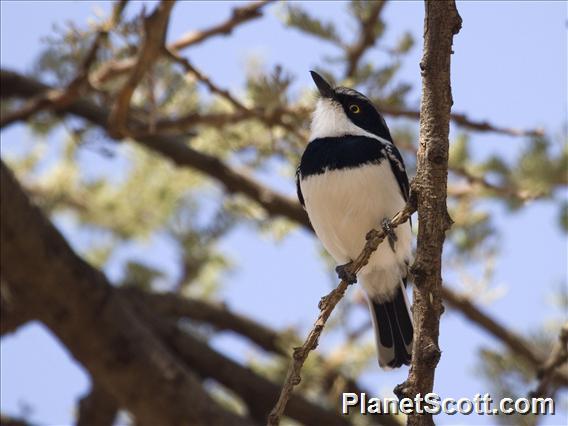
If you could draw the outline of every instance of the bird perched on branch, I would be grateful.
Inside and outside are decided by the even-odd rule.
[[[312,119],[310,140],[297,171],[297,187],[299,200],[306,210],[316,234],[326,249],[339,265],[336,269],[340,278],[352,283],[359,279],[366,293],[376,337],[379,365],[384,368],[395,368],[410,363],[413,334],[413,326],[405,289],[408,266],[411,259],[411,224],[405,223],[392,230],[389,226],[389,218],[404,208],[409,195],[409,184],[403,160],[393,141],[385,120],[368,98],[355,90],[342,87],[334,88],[312,70],[311,74],[320,94]],[[350,275],[345,267],[360,254],[365,244],[367,231],[381,225],[388,236],[388,244],[381,244],[371,256],[367,265],[355,276]]]

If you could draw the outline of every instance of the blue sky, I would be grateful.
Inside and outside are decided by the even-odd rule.
[[[567,101],[566,3],[559,2],[459,2],[458,8],[464,21],[463,28],[455,40],[452,67],[454,110],[480,120],[488,119],[498,125],[521,128],[543,127],[553,133],[559,133],[566,122]],[[299,230],[278,243],[246,228],[240,228],[222,242],[221,247],[239,267],[230,275],[221,295],[233,308],[278,328],[297,326],[306,331],[315,317],[319,297],[329,289],[329,275],[318,255],[319,245],[309,234]],[[547,300],[559,283],[565,283],[567,268],[566,240],[556,225],[557,209],[548,203],[535,203],[514,215],[505,214],[500,207],[492,208],[500,235],[500,252],[493,284],[507,289],[506,296],[483,307],[501,321],[518,331],[527,332],[558,315]],[[72,421],[77,397],[88,389],[88,381],[81,367],[71,361],[65,350],[40,325],[30,325],[1,341],[1,411],[16,414],[26,402],[34,407],[32,419],[42,424],[65,424]],[[339,54],[333,46],[283,28],[277,16],[277,5],[264,18],[239,27],[231,38],[215,38],[188,51],[192,60],[214,80],[238,93],[244,80],[246,59],[251,56],[260,57],[267,67],[280,62],[298,78],[293,87],[297,94],[312,84],[307,70],[325,63],[325,57]],[[108,10],[109,2],[11,2],[1,1],[1,65],[27,72],[41,48],[41,38],[50,33],[53,23],[69,20],[85,25],[95,9]],[[436,389],[442,396],[463,397],[486,392],[486,388],[473,370],[479,346],[497,347],[498,343],[454,312],[444,314],[441,332],[442,359],[436,375]],[[404,31],[411,31],[418,42],[405,61],[399,78],[412,82],[415,88],[410,98],[418,105],[420,93],[418,64],[421,54],[423,7],[421,2],[393,2],[386,7],[385,16],[388,27],[384,44],[393,44]],[[189,2],[176,5],[168,39],[176,39],[188,30],[203,28],[224,18],[232,5],[228,3]],[[494,152],[514,159],[527,142],[522,139],[492,134],[472,134],[472,148],[476,158],[484,158]],[[173,272],[173,251],[162,240],[146,246],[131,248],[123,255],[158,262]],[[341,33],[350,34],[351,27],[341,2],[329,2],[325,5],[305,2],[305,7],[339,24]],[[406,377],[406,370],[386,373],[377,369],[363,378],[364,385],[376,391],[387,391]],[[20,125],[2,133],[2,156],[8,156],[24,143],[34,143]],[[246,350],[239,340],[226,337],[214,340],[216,346],[231,353],[236,359],[246,359]],[[293,184],[290,179],[263,172],[260,176],[271,186],[293,194]],[[492,424],[491,418],[457,417],[437,419],[440,424]],[[304,282],[298,283],[290,265],[301,268]],[[118,276],[117,268],[110,265],[106,272],[111,278]],[[377,48],[370,52],[380,61],[386,55]],[[322,349],[329,349],[333,342],[323,335]],[[563,424],[562,417],[547,419],[546,424]],[[133,2],[128,8],[138,11],[138,5]],[[264,301],[279,300],[278,307]]]

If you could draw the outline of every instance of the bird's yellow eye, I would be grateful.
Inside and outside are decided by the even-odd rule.
[[[359,106],[355,104],[353,104],[349,106],[349,110],[353,113],[358,114],[361,110]]]

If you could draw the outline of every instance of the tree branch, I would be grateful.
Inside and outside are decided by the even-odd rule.
[[[52,89],[38,95],[27,102],[21,109],[11,112],[3,113],[0,119],[0,129],[19,121],[24,121],[41,111],[48,109],[55,111],[65,108],[77,99],[85,87],[89,85],[88,76],[89,70],[96,57],[100,45],[108,36],[108,31],[106,28],[99,31],[95,37],[93,42],[79,68],[76,76],[66,88],[62,89]]]
[[[510,330],[484,312],[472,302],[468,297],[458,294],[446,286],[441,287],[441,294],[444,300],[448,303],[450,307],[459,311],[472,322],[480,327],[499,340],[508,347],[511,351],[527,360],[536,370],[545,364],[544,354],[540,353],[528,342],[521,336]],[[558,371],[555,375],[560,382],[568,386],[568,375]]]
[[[144,39],[134,66],[129,77],[117,95],[109,118],[109,133],[114,137],[120,137],[128,134],[127,123],[128,125],[128,115],[131,98],[136,88],[146,73],[152,66],[156,59],[162,51],[165,41],[169,21],[170,13],[175,3],[173,0],[162,0],[156,8],[153,13],[144,19]]]
[[[380,19],[380,15],[386,3],[386,0],[378,0],[371,2],[369,7],[368,16],[359,21],[359,34],[358,38],[353,45],[347,47],[346,51],[347,61],[347,66],[345,74],[345,78],[351,78],[355,73],[359,63],[365,51],[374,45],[377,37],[377,25]]]
[[[537,388],[529,394],[531,398],[538,397],[543,397],[552,393],[550,391],[550,387],[559,372],[559,368],[568,362],[568,322],[561,327],[558,340],[554,346],[548,359],[540,366],[538,373],[539,382]],[[568,381],[564,381],[563,385],[568,387]]]
[[[210,28],[198,31],[190,32],[178,40],[168,45],[168,49],[175,52],[200,43],[212,37],[219,35],[229,35],[235,27],[245,22],[262,16],[262,8],[271,1],[270,0],[256,1],[241,7],[235,7],[228,19]],[[128,58],[117,61],[115,60],[110,61],[102,66],[93,79],[99,84],[103,84],[110,80],[126,73],[134,67],[136,62],[136,58]]]
[[[33,308],[24,304],[17,300],[4,279],[0,279],[0,335],[2,336],[16,331],[20,327],[30,321],[34,320]]]
[[[99,48],[106,41],[111,30],[119,23],[128,0],[119,0],[115,2],[110,18],[104,23],[100,27],[97,31],[91,46],[87,49],[87,53],[81,62],[74,78],[64,89],[51,89],[39,94],[26,103],[21,109],[3,114],[0,118],[0,129],[19,121],[24,121],[39,112],[49,108],[56,111],[67,106],[79,98],[85,88],[90,87],[89,76],[89,72],[91,65],[95,62]]]
[[[230,330],[249,339],[263,349],[273,353],[285,356],[287,352],[280,342],[282,335],[276,331],[271,329],[244,316],[234,313],[226,307],[196,299],[184,297],[171,293],[150,293],[134,287],[124,287],[116,290],[128,298],[135,300],[149,307],[151,311],[163,318],[168,318],[172,319],[185,317],[193,320],[210,324],[219,330]]]
[[[299,341],[295,333],[279,332],[242,315],[233,312],[223,305],[217,305],[201,300],[183,297],[170,293],[150,293],[134,287],[124,287],[116,290],[121,293],[127,298],[132,299],[145,306],[158,317],[171,319],[186,318],[196,321],[205,322],[220,330],[228,330],[248,339],[266,351],[282,356],[288,356],[288,351],[283,341]],[[313,354],[317,357],[317,364],[323,367],[326,372],[326,383],[334,383],[339,379],[343,384],[341,392],[370,393],[358,385],[352,378],[347,376],[337,369],[333,367],[329,361],[318,354]],[[385,426],[396,426],[400,424],[392,416],[386,415],[381,417],[381,423]],[[262,420],[266,421],[266,415]]]
[[[162,318],[159,314],[153,313],[142,298],[134,298],[135,302],[134,306],[139,313],[180,357],[189,366],[203,377],[208,377],[220,383],[240,396],[248,406],[250,416],[259,423],[263,423],[278,394],[279,389],[277,385],[258,375],[248,368],[244,367],[210,348],[208,344],[179,329],[174,321]],[[335,425],[347,425],[350,423],[338,414],[314,404],[299,396],[295,396],[290,405],[289,416],[303,424],[312,425],[326,424]]]
[[[321,334],[328,319],[338,302],[342,299],[349,284],[346,280],[341,280],[337,287],[321,299],[319,305],[320,313],[302,346],[295,348],[279,398],[268,419],[268,426],[278,425],[294,388],[301,380],[300,372],[310,352],[316,349]],[[370,257],[386,237],[385,231],[372,229],[367,235],[365,247],[360,254],[346,269],[349,274],[356,275],[367,263]],[[393,229],[407,221],[415,210],[414,198],[411,193],[411,197],[406,207],[393,217],[391,225]]]
[[[144,124],[130,117],[129,127],[134,130],[140,129],[140,136],[135,140],[140,144],[162,155],[178,165],[195,169],[217,180],[231,193],[239,193],[247,196],[259,203],[269,215],[287,217],[311,230],[307,215],[298,203],[289,197],[276,193],[246,174],[233,169],[216,157],[205,154],[195,150],[186,144],[186,138],[161,135],[146,135]],[[51,89],[50,87],[14,72],[1,69],[0,78],[3,89],[2,97],[30,97]],[[62,111],[82,118],[106,130],[108,126],[109,111],[87,100],[80,100],[71,104]]]
[[[36,206],[32,205],[11,172],[2,161],[1,165],[0,244],[11,249],[0,251],[0,266],[3,277],[18,299],[33,306],[37,316],[63,343],[73,355],[112,395],[120,405],[133,413],[139,423],[145,425],[171,425],[209,423],[239,425],[251,424],[249,420],[239,417],[224,410],[207,395],[192,372],[184,368],[177,359],[138,318],[124,298],[115,293],[104,275],[77,256],[59,233]]]
[[[271,1],[269,0],[262,0],[264,1],[252,2],[245,6],[234,8],[230,17],[225,21],[210,28],[195,32],[191,32],[170,45],[169,47],[174,50],[180,50],[199,43],[213,36],[220,35],[229,35],[235,27],[242,23],[262,16],[261,9]]]
[[[527,136],[531,137],[542,136],[545,134],[543,129],[529,129],[527,130],[498,126],[487,121],[475,120],[462,113],[451,113],[450,117],[452,122],[458,126],[470,130],[481,132],[492,132],[512,136]],[[374,103],[380,107],[381,113],[387,116],[407,118],[416,120],[420,120],[420,111],[406,108],[401,108],[383,105],[380,99],[374,99]],[[306,106],[300,106],[288,109],[287,112],[297,117],[305,117],[310,113],[310,108]]]
[[[474,120],[470,118],[465,114],[461,113],[451,113],[450,117],[452,122],[457,125],[466,129],[481,132],[491,132],[503,134],[511,136],[544,136],[544,129],[530,129],[526,130],[504,127],[495,125],[487,121]],[[416,119],[420,119],[420,111],[411,110],[407,109],[403,109],[385,106],[386,107],[381,107],[381,112],[387,115],[395,117],[402,117]]]
[[[101,386],[92,380],[91,389],[79,401],[78,417],[77,422],[77,426],[112,426],[119,409],[115,399]]]
[[[442,281],[441,276],[442,264],[441,260],[445,233],[452,223],[446,207],[447,186],[450,112],[452,103],[450,79],[450,59],[452,51],[453,36],[459,32],[462,22],[455,5],[454,1],[439,2],[427,0],[425,4],[424,37],[424,53],[420,65],[422,72],[422,93],[419,146],[417,158],[417,175],[415,179],[419,225],[416,259],[411,269],[414,277],[414,298],[413,302],[414,336],[411,366],[408,379],[394,389],[399,398],[413,397],[419,393],[424,395],[432,391],[433,387],[435,370],[440,357],[438,342],[440,317],[443,311],[441,296]],[[434,425],[431,414],[419,415],[415,413],[408,416],[408,425]]]
[[[237,111],[232,117],[237,121],[247,118],[255,118],[269,126],[276,124],[285,129],[299,139],[304,140],[305,138],[298,129],[283,120],[283,115],[282,111],[276,111],[269,113],[263,108],[249,108],[232,95],[228,90],[220,87],[216,84],[206,75],[192,64],[188,59],[181,56],[173,50],[166,49],[168,55],[171,59],[179,64],[184,68],[185,72],[191,74],[205,85],[209,91],[225,99],[235,107]]]
[[[464,167],[451,167],[452,172],[464,178],[471,183],[479,186],[491,192],[505,197],[517,199],[524,202],[536,199],[543,196],[544,194],[534,193],[512,186],[502,186],[493,184],[482,176],[476,175],[471,172]]]
[[[0,426],[33,426],[32,424],[23,419],[21,419],[9,416],[2,414],[0,414]]]

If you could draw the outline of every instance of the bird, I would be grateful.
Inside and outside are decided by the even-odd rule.
[[[410,221],[390,229],[390,218],[405,207],[409,197],[410,187],[403,158],[395,145],[387,124],[378,109],[365,95],[351,88],[333,87],[318,73],[311,71],[311,75],[319,92],[319,97],[312,115],[309,141],[302,155],[296,174],[296,183],[298,197],[319,240],[338,264],[336,270],[340,278],[352,283],[359,281],[363,287],[369,307],[376,341],[379,367],[388,370],[411,364],[413,325],[406,289],[409,265],[412,259],[412,235]],[[346,268],[361,252],[366,242],[366,233],[379,225],[388,234],[388,244],[381,244],[371,256],[368,263],[354,277]]]

